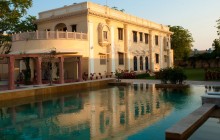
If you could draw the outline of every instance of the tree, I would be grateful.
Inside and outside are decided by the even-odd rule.
[[[20,1],[16,0],[6,0],[4,1],[0,1],[0,34],[2,35],[3,33],[8,31],[11,30],[11,26],[12,28],[14,24],[18,23],[19,19],[26,14],[26,10],[32,6],[32,0],[24,0]]]
[[[218,30],[217,32],[219,36],[220,34],[220,19],[219,19],[215,22],[217,22],[217,26],[216,26]]]
[[[20,1],[16,0],[4,0],[0,1],[0,43],[1,53],[9,53],[10,51],[11,45],[10,40],[11,42],[11,33],[15,32],[36,29],[32,27],[35,25],[31,22],[36,19],[36,18],[32,16],[28,16],[25,20],[19,20],[26,14],[26,10],[32,6],[32,0],[24,0]]]
[[[183,28],[184,27],[178,26],[168,26],[170,27],[170,31],[174,33],[171,36],[171,47],[174,51],[174,58],[177,59],[182,59],[180,60],[188,58],[190,54],[192,46],[193,46],[192,43],[194,41],[192,35],[188,30]]]
[[[55,64],[56,55],[57,51],[56,53],[56,48],[51,48],[51,50],[49,51],[50,52],[43,55],[44,60],[46,60],[46,63],[44,63],[44,67],[46,72],[45,75],[46,73],[45,77],[48,81],[49,79],[49,85],[51,86],[53,83],[53,72],[56,67],[56,66],[53,65],[54,62]]]
[[[217,58],[215,57],[220,57],[220,39],[216,39],[214,40],[212,45],[214,50],[213,49],[213,53],[212,51],[214,57]]]
[[[37,30],[37,26],[32,22],[36,20],[36,17],[34,16],[29,15],[23,20],[19,20],[17,24],[14,25],[12,31],[15,32],[22,32],[31,31],[35,31]]]

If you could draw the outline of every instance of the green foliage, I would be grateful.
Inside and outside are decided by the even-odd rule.
[[[0,3],[0,34],[2,35],[3,33],[8,31],[12,29],[13,25],[18,23],[19,19],[26,14],[26,10],[32,6],[32,0],[1,0]]]
[[[212,53],[213,53],[213,57],[216,57],[214,58],[219,57],[220,59],[220,39],[216,39],[214,40],[212,45],[214,49]]]
[[[205,80],[205,75],[204,77],[205,73],[204,69],[198,68],[194,69],[196,68],[186,68],[185,67],[184,72],[186,75],[188,80],[202,81]]]
[[[193,46],[192,43],[194,41],[192,35],[188,30],[183,28],[184,27],[178,26],[170,26],[170,31],[174,33],[171,36],[171,47],[174,51],[174,58],[176,59],[180,59],[182,60],[188,58],[190,54],[192,46]]]
[[[215,22],[217,22],[217,26],[216,26],[218,30],[217,32],[219,36],[220,34],[220,19],[219,19]]]
[[[159,79],[160,79],[162,83],[167,84],[168,82],[168,81],[173,84],[178,84],[176,83],[182,84],[183,81],[187,79],[187,77],[184,73],[182,69],[177,67],[178,68],[171,68],[161,69],[158,74],[159,75]]]
[[[111,7],[112,9],[123,12],[126,10],[123,9],[119,10],[118,7],[114,6],[115,7]]]
[[[7,50],[3,53],[9,53],[10,51],[11,45],[9,45],[11,40],[11,33],[16,32],[23,31],[27,31],[27,30],[31,31],[36,29],[36,28],[32,22],[32,21],[36,19],[35,17],[31,16],[26,17],[26,19],[24,20],[19,20],[26,14],[26,10],[32,6],[32,0],[1,0],[0,3],[0,47],[3,47],[2,51],[3,50]]]
[[[117,78],[117,82],[120,82],[121,77],[122,79],[123,72],[119,69],[120,70],[116,70],[115,75]]]
[[[35,31],[37,30],[37,26],[34,24],[33,23],[34,20],[35,22],[36,18],[35,16],[30,16],[30,15],[28,16],[23,20],[18,21],[18,23],[14,25],[12,31],[15,32],[22,32],[31,31]]]
[[[142,73],[144,74],[140,74],[136,75],[136,79],[145,79],[151,76],[147,73]]]

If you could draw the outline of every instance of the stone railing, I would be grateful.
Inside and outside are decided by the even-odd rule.
[[[87,34],[85,33],[72,32],[56,31],[38,31],[34,32],[27,32],[15,34],[12,35],[12,41],[17,41],[38,40],[43,40],[60,39],[64,39],[81,40],[87,40]]]

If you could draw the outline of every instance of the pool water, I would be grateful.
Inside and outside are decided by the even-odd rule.
[[[186,116],[201,105],[201,98],[200,96],[205,94],[206,88],[203,86],[192,86],[188,89],[184,90],[168,90],[156,89],[154,85],[149,85],[145,83],[140,83],[127,87],[108,87],[86,91],[81,91],[63,94],[49,95],[33,97],[11,101],[5,101],[0,103],[0,139],[7,140],[31,140],[69,140],[106,139],[121,139],[138,140],[142,139],[147,140],[165,139],[165,130],[177,122],[182,118]]]

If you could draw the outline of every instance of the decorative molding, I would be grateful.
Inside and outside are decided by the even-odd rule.
[[[35,24],[43,22],[48,21],[54,20],[61,19],[74,16],[79,16],[86,15],[84,16],[88,15],[88,9],[84,10],[83,10],[75,12],[64,14],[62,15],[52,16],[48,18],[36,19],[38,20],[34,21]]]
[[[112,20],[121,21],[119,22],[124,22],[124,24],[130,24],[134,25],[139,26],[150,29],[150,30],[154,30],[168,34],[170,34],[171,36],[172,32],[163,30],[161,29],[156,28],[141,24],[138,24],[138,23],[126,20],[125,20],[111,16],[104,14],[99,13],[95,11],[93,11],[89,9],[88,10],[88,14],[97,16],[110,19]]]

